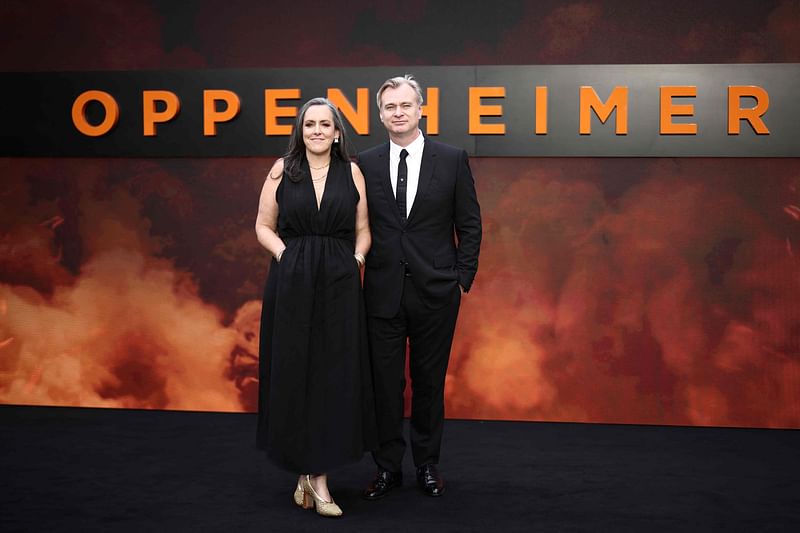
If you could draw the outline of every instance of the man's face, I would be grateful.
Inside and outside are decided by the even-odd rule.
[[[415,90],[408,84],[402,84],[396,88],[388,88],[382,93],[381,98],[380,119],[389,133],[400,136],[417,130],[421,116],[421,108],[418,102],[418,96]]]

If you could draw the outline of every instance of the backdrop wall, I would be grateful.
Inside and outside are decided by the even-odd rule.
[[[448,378],[447,412],[449,417],[780,427],[800,427],[800,163],[794,158],[474,158],[472,163],[486,224],[477,284],[463,303]],[[252,231],[259,189],[273,158],[90,158],[1,158],[0,165],[0,399],[3,403],[252,411],[256,402],[257,327],[260,295],[268,262]],[[0,70],[10,71],[367,66],[396,66],[400,74],[420,65],[799,62],[800,2],[673,2],[668,5],[610,1],[504,3],[502,11],[482,2],[355,3],[349,11],[332,11],[329,3],[296,2],[278,9],[259,2],[6,2],[1,8]]]

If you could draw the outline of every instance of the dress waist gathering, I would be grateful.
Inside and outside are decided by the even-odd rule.
[[[311,238],[315,237],[320,238],[327,238],[331,239],[340,240],[349,243],[354,243],[354,235],[340,235],[325,233],[304,233],[300,234],[289,235],[282,237],[286,241],[306,238]]]

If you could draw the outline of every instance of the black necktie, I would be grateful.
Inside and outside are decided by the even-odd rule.
[[[406,211],[406,194],[408,175],[406,160],[408,153],[406,149],[402,149],[400,153],[400,158],[397,175],[396,196],[396,202],[401,215],[401,220],[405,223],[407,214]]]

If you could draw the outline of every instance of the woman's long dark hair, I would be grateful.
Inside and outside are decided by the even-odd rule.
[[[290,139],[287,151],[284,157],[284,175],[294,182],[300,182],[304,176],[302,165],[306,157],[306,148],[303,138],[303,124],[306,112],[313,105],[326,105],[332,112],[334,127],[338,131],[339,143],[334,142],[331,147],[331,159],[336,158],[349,163],[351,159],[350,143],[349,143],[340,112],[327,98],[319,97],[310,100],[303,105],[297,116]]]

